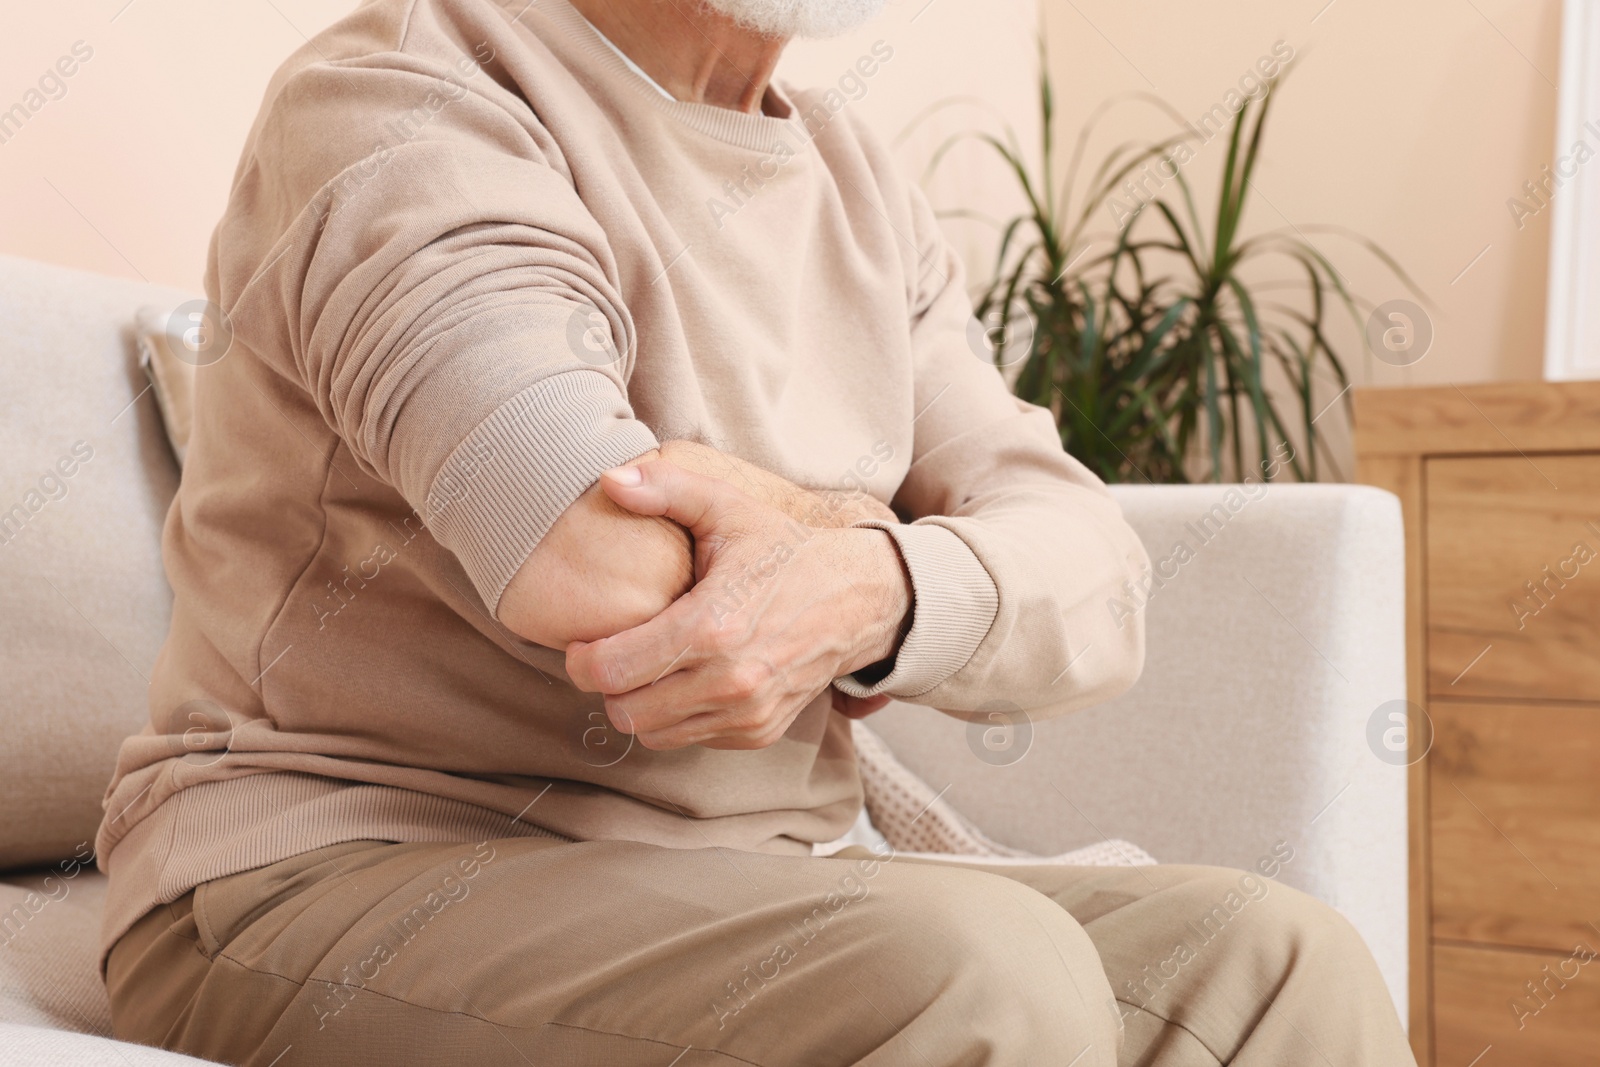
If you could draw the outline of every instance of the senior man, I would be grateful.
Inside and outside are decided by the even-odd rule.
[[[786,38],[858,25],[880,0],[372,0],[299,51],[272,80],[212,245],[207,292],[232,317],[234,349],[199,373],[193,436],[163,545],[175,595],[172,628],[151,680],[152,724],[123,748],[97,847],[112,880],[103,937],[117,1034],[237,1064],[1156,1064],[1402,1064],[1411,1058],[1378,972],[1353,929],[1321,904],[1250,874],[1198,868],[1086,869],[921,862],[849,844],[863,804],[848,722],[895,698],[969,717],[999,697],[1044,716],[1105,699],[1132,684],[1144,654],[1138,625],[1116,625],[1104,605],[1147,559],[1101,484],[1062,452],[1048,413],[1018,402],[971,344],[962,274],[928,207],[844,105],[896,57],[881,41],[825,92],[802,94],[769,80]]]

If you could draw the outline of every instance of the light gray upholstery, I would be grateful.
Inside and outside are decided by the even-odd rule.
[[[190,1064],[199,1067],[211,1063],[170,1052],[89,1035],[0,1022],[0,1067],[183,1067]]]
[[[0,884],[0,1021],[110,1036],[111,1026],[108,998],[98,971],[99,921],[108,879],[96,870],[83,870],[65,879],[57,869],[13,874]]]
[[[1399,511],[1392,496],[1363,488],[1275,486],[1240,510],[1149,604],[1149,662],[1138,688],[1112,705],[1037,725],[1030,752],[1010,767],[977,758],[966,725],[928,711],[893,707],[870,720],[899,756],[991,835],[1008,844],[1047,854],[1124,836],[1166,861],[1252,865],[1282,840],[1296,849],[1281,878],[1341,907],[1365,934],[1405,1012],[1405,776],[1366,750],[1365,721],[1377,704],[1404,694]],[[0,257],[0,382],[0,512],[13,505],[80,439],[95,453],[69,480],[66,495],[41,507],[0,554],[7,610],[0,618],[0,729],[0,868],[65,860],[94,832],[118,743],[145,721],[145,679],[166,630],[169,599],[159,560],[159,532],[176,478],[152,396],[135,366],[127,332],[140,305],[181,303],[186,294]],[[40,871],[0,885],[0,913],[30,912],[18,936],[0,947],[0,1020],[104,1033],[107,1015],[93,957],[102,881],[90,872],[77,875],[68,894],[30,911],[25,894],[48,889]],[[1117,490],[1129,516],[1158,559],[1223,492],[1216,487]],[[158,1063],[154,1054],[0,1025],[0,1067],[24,1063]]]
[[[1134,689],[1116,702],[1035,724],[1027,754],[983,757],[983,728],[897,704],[869,720],[903,762],[994,838],[1035,852],[1054,853],[1112,837],[1136,841],[1161,861],[1253,867],[1281,841],[1296,851],[1279,878],[1338,907],[1367,937],[1404,1018],[1407,971],[1406,777],[1404,768],[1381,760],[1368,745],[1367,723],[1380,704],[1405,697],[1403,538],[1398,500],[1387,492],[1361,486],[1277,484],[1261,489],[1202,544],[1195,530],[1230,489],[1218,486],[1116,487],[1114,492],[1154,559],[1173,558],[1176,544],[1185,540],[1194,553],[1147,603],[1147,667]]]
[[[5,610],[0,612],[0,732],[0,869],[63,860],[92,838],[101,816],[101,798],[122,739],[140,728],[147,717],[146,680],[167,628],[170,599],[159,556],[160,528],[176,484],[176,470],[150,393],[130,405],[146,386],[131,347],[132,314],[144,302],[175,304],[185,297],[177,292],[0,256],[0,493],[0,578]]]

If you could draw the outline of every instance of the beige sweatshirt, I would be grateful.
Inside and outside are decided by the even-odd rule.
[[[298,51],[272,79],[212,245],[206,291],[232,317],[233,349],[199,374],[187,466],[163,536],[174,620],[151,682],[152,724],[123,746],[96,849],[112,880],[102,939],[107,948],[145,911],[211,879],[345,840],[460,840],[528,834],[802,853],[850,827],[863,799],[846,722],[820,696],[777,744],[761,751],[648,751],[608,728],[599,700],[569,685],[560,652],[520,641],[494,620],[502,590],[557,517],[605,470],[672,438],[695,438],[813,488],[865,489],[915,521],[890,528],[914,582],[914,623],[887,678],[849,692],[880,692],[961,715],[1006,701],[1044,716],[1103,700],[1131,684],[1143,659],[1140,627],[1114,621],[1106,605],[1146,564],[1142,548],[1099,482],[1063,453],[1049,413],[1013,399],[975,340],[961,270],[926,203],[856,120],[843,93],[770,90],[761,116],[663,98],[563,0],[373,0]],[[895,77],[895,51],[881,42],[854,67],[862,82]]]

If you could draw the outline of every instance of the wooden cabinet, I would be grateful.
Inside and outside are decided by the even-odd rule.
[[[1431,729],[1412,731],[1411,771],[1411,1029],[1420,1064],[1487,1067],[1600,1063],[1600,556],[1600,382],[1358,390],[1354,399],[1360,480],[1393,490],[1401,499],[1407,530],[1409,700],[1425,709]]]

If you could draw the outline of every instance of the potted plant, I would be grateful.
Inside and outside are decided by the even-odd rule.
[[[1194,131],[1177,113],[1156,98],[1137,94],[1176,120],[1184,132],[1159,144],[1121,145],[1100,162],[1075,205],[1073,198],[1091,132],[1113,102],[1104,105],[1081,131],[1063,180],[1057,185],[1051,80],[1042,72],[1039,95],[1043,134],[1039,169],[1030,170],[1012,129],[1002,138],[976,131],[960,133],[941,144],[929,166],[930,174],[956,143],[975,138],[1000,155],[1019,185],[1027,207],[1002,225],[994,274],[975,302],[978,318],[997,339],[993,357],[1012,368],[1016,394],[1053,412],[1065,448],[1106,481],[1178,482],[1242,476],[1259,463],[1267,477],[1285,469],[1301,480],[1316,480],[1331,455],[1315,421],[1321,413],[1313,390],[1320,369],[1348,404],[1347,368],[1328,337],[1327,318],[1341,308],[1361,327],[1356,304],[1335,266],[1296,229],[1246,235],[1241,227],[1279,74],[1233,116],[1213,224],[1204,224],[1181,164]],[[1089,241],[1091,221],[1133,173],[1154,163],[1174,196],[1155,195],[1128,211],[1113,237]],[[1246,269],[1270,256],[1289,261],[1301,281],[1270,288],[1297,290],[1288,300],[1263,298],[1264,287],[1245,280]],[[1414,292],[1418,291],[1395,261],[1370,241],[1356,239]],[[1277,384],[1270,382],[1269,364],[1282,372]]]

